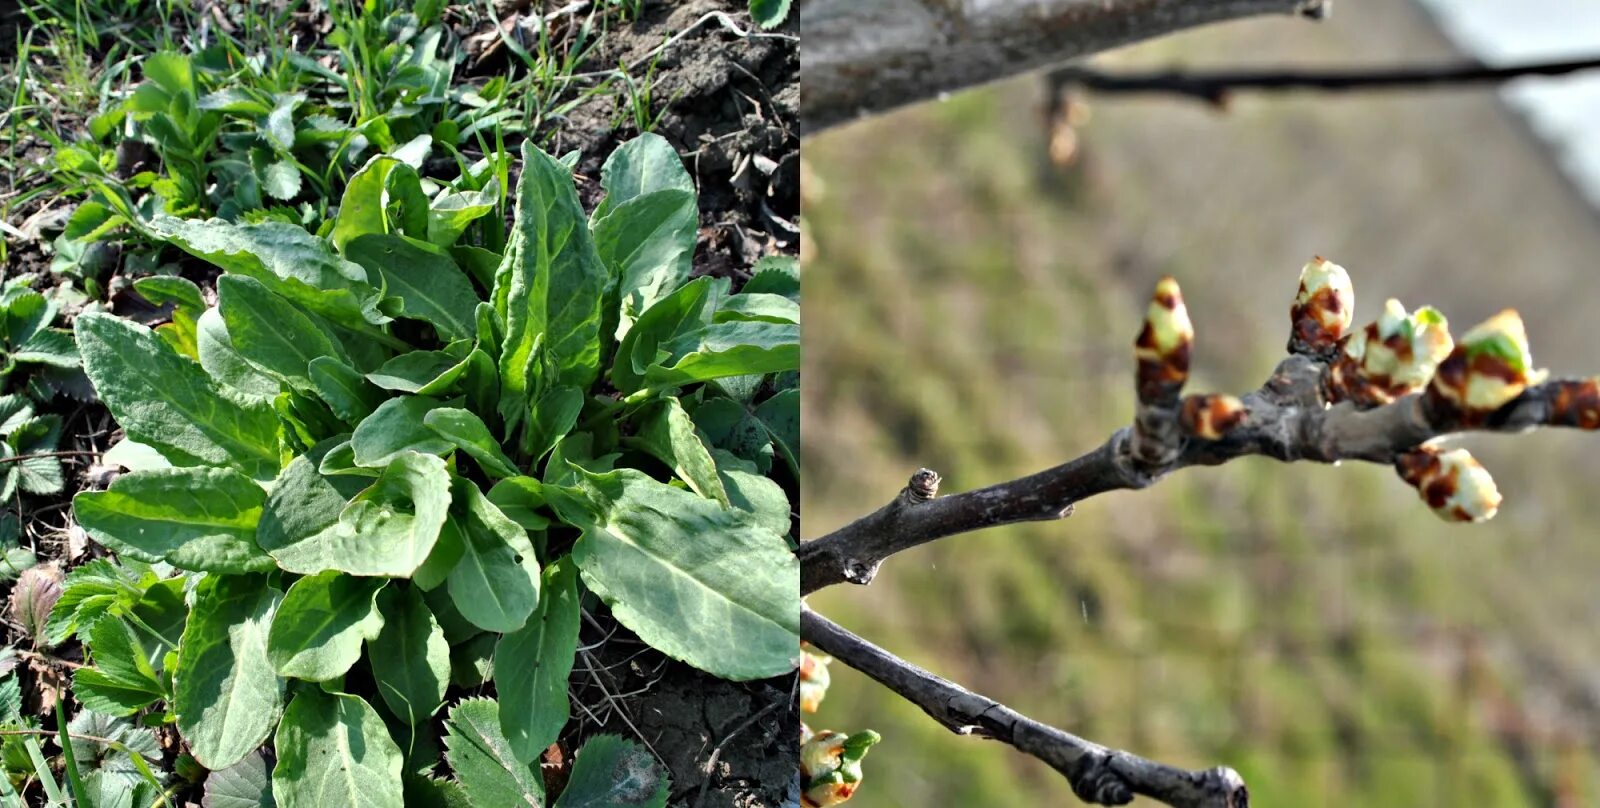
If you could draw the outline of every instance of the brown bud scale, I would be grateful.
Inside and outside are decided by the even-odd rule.
[[[1179,417],[1180,425],[1186,434],[1205,440],[1219,440],[1244,422],[1246,411],[1241,401],[1233,396],[1221,394],[1190,395],[1183,399]]]

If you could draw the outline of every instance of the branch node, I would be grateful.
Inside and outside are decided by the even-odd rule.
[[[1067,777],[1075,795],[1089,804],[1114,806],[1127,804],[1133,800],[1133,793],[1127,782],[1109,765],[1109,756],[1102,754],[1084,754],[1073,766]]]
[[[920,468],[910,477],[905,493],[911,505],[934,499],[938,495],[938,490],[942,477],[932,469]]]

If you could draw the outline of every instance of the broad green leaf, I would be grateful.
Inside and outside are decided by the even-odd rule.
[[[276,105],[268,115],[261,130],[273,147],[280,152],[286,152],[293,147],[295,128],[293,116],[294,110],[306,100],[306,96],[298,93],[292,94],[280,94],[276,101]]]
[[[212,110],[245,115],[253,117],[264,116],[271,112],[272,106],[255,95],[249,88],[237,87],[228,87],[209,94],[199,99],[198,108],[204,110]]]
[[[595,210],[594,221],[598,221],[608,215],[615,207],[644,194],[670,189],[694,193],[695,186],[676,151],[663,137],[650,132],[621,144],[607,159],[602,168],[601,186],[607,193]]]
[[[524,529],[500,512],[469,480],[457,479],[452,487],[454,498],[451,517],[462,536],[463,554],[447,578],[448,591],[458,610],[470,622],[487,631],[508,632],[518,630],[537,606],[539,595],[540,568]]]
[[[634,445],[663,462],[696,493],[714,500],[726,508],[730,505],[728,496],[717,473],[717,467],[708,448],[699,436],[693,421],[676,398],[668,397],[650,405],[641,417],[638,435],[631,441]]]
[[[495,302],[507,325],[500,357],[502,412],[510,429],[519,424],[535,391],[528,370],[534,363],[535,346],[539,339],[556,366],[556,377],[542,380],[548,386],[567,384],[586,390],[598,374],[600,355],[600,304],[609,280],[594,246],[569,170],[529,141],[522,146],[523,166],[519,183],[512,243],[496,279]]]
[[[788,464],[794,479],[798,480],[800,476],[800,390],[792,389],[777,393],[756,407],[755,415],[771,435],[780,453]]]
[[[665,808],[670,779],[651,753],[642,746],[614,735],[598,735],[590,738],[578,752],[567,785],[554,808]]]
[[[800,307],[798,302],[783,296],[774,294],[746,292],[729,297],[721,303],[714,318],[716,322],[747,320],[781,323],[800,323]]]
[[[425,395],[439,395],[453,391],[456,381],[468,370],[468,363],[443,351],[413,351],[394,358],[365,376],[371,383],[386,390]]]
[[[431,243],[443,247],[453,245],[463,232],[472,222],[493,210],[498,200],[497,184],[482,191],[470,191],[451,193],[434,200],[430,207],[426,239]]]
[[[628,332],[619,345],[611,375],[612,384],[622,393],[631,393],[645,386],[645,372],[657,361],[661,346],[681,332],[693,330],[710,321],[718,298],[728,284],[703,276],[688,283],[650,307]]]
[[[87,373],[100,396],[129,437],[156,448],[174,464],[232,466],[257,479],[270,479],[278,468],[277,421],[269,407],[228,400],[200,366],[178,354],[150,330],[109,314],[91,313],[78,316],[75,330]]]
[[[151,276],[134,281],[134,288],[145,298],[156,305],[173,304],[171,322],[156,327],[156,332],[164,338],[180,353],[190,358],[198,359],[198,318],[207,310],[199,287],[189,280],[175,276]]]
[[[410,726],[422,723],[432,716],[442,704],[450,673],[449,646],[440,627],[415,587],[390,587],[379,593],[378,607],[383,616],[384,626],[377,636],[368,642],[368,657],[377,689],[392,714]]]
[[[424,423],[442,437],[452,442],[458,448],[474,458],[487,474],[496,479],[516,476],[521,473],[510,458],[506,456],[488,428],[478,416],[467,410],[456,408],[437,408],[424,415]]]
[[[238,576],[207,575],[196,588],[194,605],[180,641],[173,707],[179,728],[196,760],[211,770],[226,768],[243,759],[268,738],[283,711],[284,685],[267,657],[268,630],[283,593],[269,586],[264,575]]]
[[[766,426],[742,403],[733,399],[718,397],[703,401],[693,412],[694,425],[706,436],[711,446],[722,449],[740,458],[755,464],[757,471],[764,473],[770,470],[774,454],[773,437]]]
[[[752,270],[752,276],[741,289],[741,293],[760,293],[777,294],[799,302],[801,287],[799,261],[791,256],[768,256],[758,260]]]
[[[343,675],[360,657],[362,642],[377,637],[385,621],[376,604],[377,595],[388,581],[380,578],[357,578],[331,570],[299,579],[287,591],[272,622],[268,638],[267,655],[280,676],[323,681]]]
[[[757,472],[754,464],[719,449],[712,452],[718,464],[718,473],[732,505],[754,515],[762,526],[780,535],[789,535],[791,528],[792,506],[783,488],[772,479]]]
[[[749,7],[752,18],[764,29],[772,29],[781,25],[788,16],[792,0],[750,0]]]
[[[47,326],[54,316],[54,307],[41,293],[26,289],[0,308],[0,345],[12,349],[25,343],[40,330]]]
[[[542,530],[549,527],[550,519],[535,510],[544,506],[543,485],[539,480],[526,476],[515,476],[496,483],[488,493],[488,499],[509,518],[528,530]]]
[[[325,240],[315,237],[298,225],[275,220],[252,224],[236,224],[221,220],[184,220],[158,214],[147,226],[153,235],[171,242],[190,253],[225,269],[254,278],[282,296],[349,328],[366,329],[389,320],[378,311],[379,292],[361,267],[336,255]]]
[[[638,471],[624,469],[606,474],[579,474],[579,497],[547,487],[545,492],[564,520],[584,530],[571,552],[589,588],[609,604],[618,620],[660,651],[723,678],[742,680],[776,676],[793,669],[798,660],[799,590],[798,563],[783,537],[762,526],[754,516],[656,481]]]
[[[334,245],[342,252],[346,250],[350,242],[363,235],[397,233],[421,237],[426,233],[429,204],[415,170],[393,156],[376,155],[351,177],[342,196],[336,222],[330,237]],[[390,218],[397,212],[399,218]]]
[[[584,397],[582,391],[575,387],[563,385],[547,389],[536,400],[532,409],[530,425],[524,434],[524,444],[522,449],[535,465],[557,442],[574,428],[582,411]]]
[[[259,750],[249,754],[234,764],[223,769],[211,772],[207,775],[204,786],[204,795],[201,801],[202,808],[272,808],[276,805],[271,792],[271,773],[264,754]]]
[[[415,570],[411,579],[416,586],[425,591],[432,590],[443,584],[460,559],[464,549],[463,540],[455,523],[447,519],[441,528],[439,537],[425,562]]]
[[[669,358],[650,367],[645,374],[645,383],[654,388],[673,387],[727,376],[774,373],[800,369],[800,325],[752,321],[733,321],[706,325],[678,336],[663,346]]]
[[[545,808],[542,776],[538,771],[519,761],[501,731],[498,704],[490,699],[470,698],[464,700],[448,712],[445,741],[447,760],[473,805],[500,808]]]
[[[403,804],[402,768],[404,759],[376,711],[359,697],[307,688],[297,694],[285,713],[273,743],[279,759],[272,776],[274,798],[280,808],[392,808]]]
[[[278,394],[281,389],[279,382],[251,365],[234,347],[219,307],[212,307],[201,314],[197,320],[196,347],[200,364],[211,378],[239,394],[256,399],[269,398]]]
[[[348,424],[355,425],[368,416],[386,400],[384,394],[361,374],[347,364],[332,356],[320,356],[309,362],[308,374],[312,388],[327,405],[334,414]]]
[[[238,275],[223,275],[217,282],[219,306],[233,348],[249,363],[271,376],[300,390],[311,390],[308,368],[311,360],[329,356],[342,357],[343,352],[310,317],[254,279]]]
[[[425,242],[389,234],[369,234],[353,238],[345,247],[345,256],[366,268],[370,277],[383,279],[387,295],[401,298],[403,309],[397,316],[432,324],[445,341],[473,338],[476,334],[475,307],[480,302],[471,282],[446,252]]]
[[[576,570],[569,557],[543,570],[539,606],[521,629],[501,636],[494,654],[499,672],[496,687],[501,699],[500,725],[516,760],[527,764],[537,759],[544,749],[556,741],[569,718],[567,686],[576,651],[580,618]]]
[[[620,315],[615,332],[619,338],[625,335],[639,315],[689,279],[698,230],[699,212],[695,196],[691,191],[668,189],[653,192],[631,199],[617,206],[594,224],[594,237],[597,250],[606,267],[617,280],[617,312],[607,312],[608,316]]]
[[[86,531],[97,541],[125,555],[152,562],[165,561],[183,569],[231,573],[271,571],[277,564],[255,543],[255,531],[267,496],[258,484],[236,471],[220,468],[171,468],[136,472],[118,477],[106,491],[82,491],[73,500],[75,516]]]
[[[345,503],[344,496],[368,481],[357,476],[326,476],[316,469],[323,455],[306,455],[295,459],[276,483],[264,509],[257,537],[258,543],[286,570],[308,574],[336,570],[358,576],[408,577],[427,559],[437,540],[450,505],[449,476],[442,458],[407,451],[394,459],[371,484]]]
[[[451,657],[451,684],[458,689],[469,689],[478,688],[493,680],[495,671],[494,656],[497,636],[491,632],[480,632],[472,635],[463,642],[452,646]]]
[[[356,427],[351,440],[357,464],[365,466],[382,466],[408,451],[430,454],[445,454],[455,446],[426,426],[424,419],[427,413],[441,406],[441,402],[423,396],[404,396],[386,401]]]

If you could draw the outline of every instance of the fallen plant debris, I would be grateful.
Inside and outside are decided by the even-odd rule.
[[[1547,380],[1547,373],[1534,368],[1522,322],[1513,309],[1499,313],[1452,342],[1444,316],[1426,307],[1411,314],[1391,299],[1377,322],[1352,332],[1353,288],[1344,268],[1318,257],[1304,267],[1290,313],[1290,353],[1261,388],[1238,398],[1220,394],[1182,395],[1195,333],[1174,279],[1159,282],[1135,346],[1137,407],[1133,425],[1119,430],[1100,448],[1054,468],[978,490],[938,498],[936,473],[922,468],[890,504],[798,549],[803,595],[837,583],[870,584],[889,556],[940,538],[1018,521],[1064,519],[1081,501],[1110,490],[1146,488],[1177,469],[1260,455],[1283,461],[1365,461],[1392,465],[1435,514],[1446,521],[1481,522],[1494,516],[1502,501],[1490,474],[1464,449],[1443,446],[1454,435],[1469,431],[1520,432],[1539,427],[1600,428],[1600,378]],[[1077,797],[1094,804],[1121,805],[1141,794],[1177,806],[1244,806],[1249,788],[1233,768],[1188,771],[1094,743],[1039,722],[909,663],[804,607],[801,634],[808,644],[903,696],[953,732],[996,739],[1043,761],[1064,775]]]

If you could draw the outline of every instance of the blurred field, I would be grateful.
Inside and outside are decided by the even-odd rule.
[[[1441,306],[1458,333],[1499,308],[1515,305],[1526,317],[1537,361],[1559,375],[1600,372],[1594,325],[1600,318],[1600,226],[1520,124],[1486,92],[1240,99],[1226,115],[1181,100],[1093,98],[1080,165],[1063,173],[1046,160],[1039,79],[1027,79],[896,114],[807,141],[806,228],[816,248],[806,267],[804,532],[813,538],[887,501],[918,465],[940,470],[949,493],[1032,472],[1091,449],[1132,416],[1132,341],[1149,287],[1164,273],[1180,279],[1198,332],[1193,390],[1254,388],[1281,355],[1298,266],[1318,252],[1347,266],[1356,282],[1359,323],[1373,319],[1385,297]],[[1499,517],[1482,527],[1444,525],[1386,468],[1249,461],[1179,473],[1150,490],[1091,499],[1070,519],[951,538],[892,559],[870,588],[838,587],[810,598],[817,609],[916,663],[1088,738],[1193,767],[1228,763],[1243,772],[1258,806],[1600,805],[1600,541],[1600,436],[1556,432],[1468,440],[1506,495]],[[1075,805],[1067,786],[1048,768],[996,744],[953,736],[877,685],[836,664],[832,691],[812,726],[882,731],[854,807]],[[1427,18],[1407,4],[1350,4],[1324,24],[1264,19],[1204,30],[1116,54],[1108,65],[1350,63],[1450,57]]]

